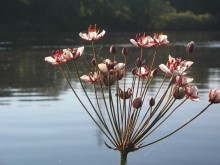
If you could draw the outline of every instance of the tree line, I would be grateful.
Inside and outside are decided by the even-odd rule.
[[[153,29],[166,30],[218,30],[220,26],[220,1],[218,0],[159,0],[80,0],[6,0],[0,0],[0,30],[3,31],[78,31],[84,29],[90,24],[97,24],[103,27],[107,30],[116,31],[153,30]]]

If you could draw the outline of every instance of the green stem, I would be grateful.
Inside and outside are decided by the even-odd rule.
[[[127,153],[125,153],[121,152],[120,155],[120,165],[126,165],[127,163]]]

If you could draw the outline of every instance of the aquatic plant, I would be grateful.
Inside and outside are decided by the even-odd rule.
[[[187,100],[195,102],[199,101],[198,88],[192,84],[193,78],[187,76],[190,69],[193,64],[189,59],[194,47],[194,41],[189,42],[186,47],[186,59],[176,58],[169,55],[166,64],[160,64],[157,68],[154,63],[157,59],[158,50],[160,46],[165,46],[169,43],[167,35],[155,33],[153,37],[145,34],[137,34],[136,39],[130,39],[130,42],[140,50],[140,55],[134,62],[134,66],[131,70],[127,63],[127,58],[135,55],[129,53],[128,47],[124,47],[121,53],[124,59],[120,62],[117,61],[118,49],[112,44],[109,50],[110,57],[101,61],[97,55],[98,52],[101,57],[101,52],[97,51],[95,44],[106,35],[104,30],[100,33],[95,24],[94,28],[90,25],[88,29],[88,33],[80,33],[79,36],[86,41],[91,42],[92,50],[92,56],[88,74],[82,73],[78,66],[78,59],[85,55],[84,50],[84,46],[70,49],[56,50],[52,52],[51,56],[45,58],[46,61],[59,68],[62,75],[63,75],[71,89],[82,106],[107,139],[105,145],[109,148],[120,152],[120,165],[125,165],[127,161],[127,157],[128,153],[133,152],[158,142],[172,135],[190,123],[203,113],[213,104],[220,103],[220,91],[216,89],[211,89],[209,93],[209,102],[206,107],[188,121],[166,135],[147,143],[144,141],[154,132],[160,130],[162,124],[166,124],[171,115],[179,109]],[[83,96],[79,95],[75,89],[71,80],[71,76],[70,65],[72,65],[75,71],[84,94]],[[146,65],[144,61],[145,57],[144,50],[153,47],[155,48],[150,65]],[[159,78],[161,81],[153,96],[149,96],[148,94],[156,78]],[[89,95],[92,91],[87,92],[86,83],[89,83],[93,89],[94,101]],[[90,105],[84,104],[86,99]],[[128,81],[133,83],[128,84]]]

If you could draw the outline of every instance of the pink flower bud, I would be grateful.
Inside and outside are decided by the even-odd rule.
[[[188,53],[192,53],[194,48],[194,42],[192,41],[188,43],[186,47],[186,52]]]
[[[117,48],[113,45],[111,45],[110,49],[110,53],[113,54],[117,54]]]
[[[138,68],[142,66],[142,60],[139,58],[138,58],[135,63],[136,67],[138,67]]]
[[[152,96],[149,102],[149,104],[151,107],[155,105],[155,100]]]
[[[214,102],[214,104],[219,103],[220,103],[220,90],[215,89],[211,89],[209,92],[209,102],[213,104]]]
[[[129,55],[128,54],[128,48],[126,47],[125,46],[122,50],[122,54],[125,56]]]
[[[137,68],[133,68],[131,72],[132,72],[133,75],[136,75],[137,73]]]
[[[95,66],[97,65],[96,60],[94,57],[91,61],[91,63],[94,67]]]
[[[176,99],[183,99],[185,95],[185,93],[184,89],[181,88],[181,90],[179,87],[175,87],[173,91],[173,97]]]
[[[135,109],[138,109],[142,106],[143,102],[141,97],[137,97],[133,100],[132,104]]]

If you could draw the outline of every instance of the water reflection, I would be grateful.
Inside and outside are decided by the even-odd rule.
[[[0,150],[0,163],[11,165],[28,164],[32,165],[37,164],[90,164],[97,155],[101,155],[100,160],[97,160],[96,165],[100,164],[117,164],[117,153],[108,150],[103,144],[104,138],[82,110],[78,102],[73,99],[73,95],[66,82],[60,74],[59,69],[44,62],[44,57],[49,55],[52,49],[78,46],[88,44],[79,39],[78,34],[70,34],[66,33],[58,34],[46,34],[42,33],[38,34],[16,33],[18,34],[0,34],[0,117],[0,143],[2,147]],[[220,154],[220,148],[219,144],[213,144],[212,141],[217,142],[220,137],[219,133],[214,134],[219,128],[219,122],[215,120],[218,114],[214,111],[207,115],[208,121],[203,118],[196,123],[202,127],[191,127],[179,136],[178,135],[173,138],[173,145],[166,145],[167,143],[158,144],[148,149],[137,153],[129,159],[130,164],[145,164],[146,160],[152,164],[164,164],[155,156],[161,155],[161,160],[165,161],[170,164],[192,164],[207,165],[207,160],[214,165],[218,165],[220,160],[216,153]],[[196,32],[178,33],[168,32],[169,38],[171,42],[170,46],[162,47],[159,50],[158,57],[159,61],[156,65],[166,62],[169,54],[175,57],[185,57],[185,46],[187,42],[194,40],[196,44],[196,48],[191,58],[195,62],[190,73],[194,79],[194,83],[200,90],[201,101],[196,108],[200,109],[207,103],[207,91],[212,87],[220,88],[220,58],[219,54],[220,46],[219,32],[212,33]],[[129,46],[129,68],[132,69],[134,61],[139,54],[138,49],[131,46],[129,39],[135,37],[135,33],[131,34],[125,33],[107,34],[110,38],[102,40],[98,46],[101,50],[100,60],[109,57],[108,48],[113,42],[120,49],[124,46]],[[184,161],[183,156],[188,154],[188,145],[192,143],[183,134],[190,136],[190,140],[195,136],[202,135],[193,139],[197,139],[195,146],[204,146],[204,149],[194,148],[190,148],[190,154],[195,155]],[[84,57],[78,61],[82,75],[89,70],[85,66],[85,60],[92,59],[91,52],[87,51]],[[74,72],[72,72],[72,81],[78,93],[83,96],[83,94]],[[160,82],[159,76],[155,81],[148,95],[153,95]],[[146,50],[145,62],[147,63],[151,60],[154,49]],[[87,84],[86,88],[92,91],[92,87]],[[203,134],[205,128],[210,131]],[[220,110],[216,105],[213,110]],[[206,142],[206,138],[210,138],[210,142]],[[88,157],[86,161],[84,157],[85,153]],[[189,104],[186,109],[192,109]],[[177,120],[183,116],[176,116]],[[172,160],[174,152],[176,158]],[[181,139],[181,145],[177,139]],[[183,148],[180,152],[178,147]],[[212,126],[207,128],[206,124]],[[118,57],[122,59],[122,55]]]

